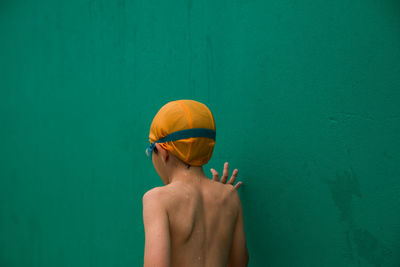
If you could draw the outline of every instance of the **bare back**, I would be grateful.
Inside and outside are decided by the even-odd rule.
[[[201,181],[194,183],[189,183],[177,182],[164,187],[165,191],[170,195],[166,204],[166,208],[169,220],[169,225],[171,240],[171,266],[177,267],[182,266],[226,266],[228,261],[233,235],[239,213],[240,205],[240,201],[237,193],[233,186],[223,184],[206,179],[201,179]]]

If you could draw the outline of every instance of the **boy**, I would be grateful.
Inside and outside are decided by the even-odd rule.
[[[241,203],[236,189],[240,188],[241,182],[233,186],[239,170],[235,169],[230,180],[226,183],[228,176],[228,162],[224,166],[223,175],[220,182],[216,171],[212,169],[213,180],[208,179],[203,171],[202,166],[208,162],[211,157],[215,143],[215,123],[211,112],[204,104],[191,100],[180,100],[167,103],[159,110],[152,123],[149,136],[150,144],[146,151],[147,155],[152,158],[153,164],[165,186],[153,188],[143,195],[143,216],[145,232],[145,244],[144,267],[162,267],[166,266],[181,267],[201,267],[247,266],[248,258],[243,222],[243,215]]]

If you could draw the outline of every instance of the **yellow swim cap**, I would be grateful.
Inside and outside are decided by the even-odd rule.
[[[215,130],[216,130],[214,118],[207,106],[199,102],[192,100],[176,100],[165,104],[158,112],[151,123],[149,138],[151,145],[155,142],[159,143],[161,147],[169,151],[184,162],[193,166],[201,166],[207,163],[211,158],[215,144]],[[175,141],[169,141],[159,140],[165,137]],[[175,138],[168,138],[175,134]],[[198,136],[196,137],[186,137],[188,136]]]

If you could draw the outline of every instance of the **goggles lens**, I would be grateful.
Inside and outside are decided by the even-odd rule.
[[[155,146],[155,142],[152,143],[146,148],[145,153],[147,157],[151,158],[152,154],[153,149],[154,151]]]

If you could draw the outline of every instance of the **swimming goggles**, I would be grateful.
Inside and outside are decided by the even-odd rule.
[[[155,141],[148,146],[145,151],[147,157],[151,158],[152,154],[153,149],[154,150],[156,142],[157,143],[161,143],[174,141],[182,139],[185,139],[193,137],[205,137],[210,138],[214,140],[216,139],[216,132],[213,130],[205,128],[191,128],[193,129],[189,129],[177,131],[170,134],[156,141]]]

